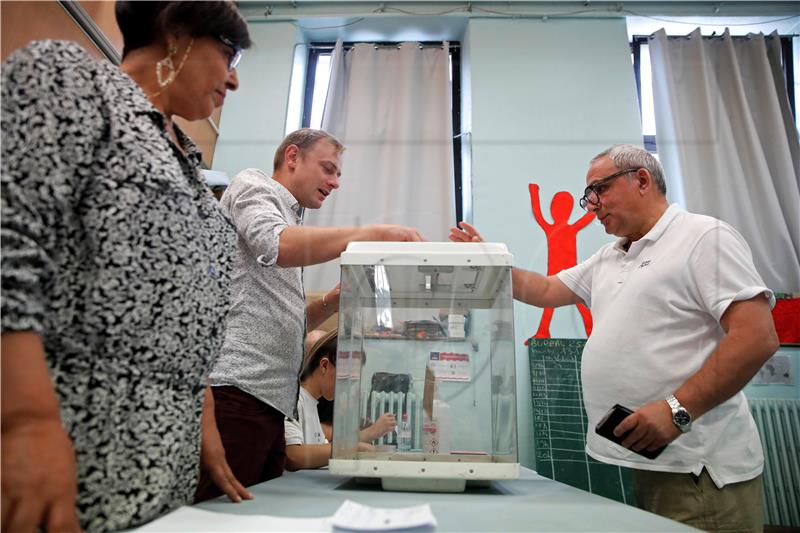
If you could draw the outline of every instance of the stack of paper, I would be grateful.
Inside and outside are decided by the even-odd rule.
[[[404,529],[413,529],[417,531],[433,531],[437,524],[436,520],[428,504],[413,507],[388,509],[365,506],[352,501],[346,500],[332,517],[332,524],[336,530],[359,531],[382,531]]]
[[[182,507],[137,529],[142,532],[213,532],[248,531],[257,532],[271,531],[294,532],[298,531],[311,532],[352,531],[386,531],[395,530],[434,531],[437,523],[428,504],[413,507],[389,509],[369,507],[346,499],[333,516],[314,518],[294,518],[265,515],[224,513],[205,510],[194,507]]]

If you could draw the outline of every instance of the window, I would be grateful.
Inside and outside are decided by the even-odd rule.
[[[634,36],[631,44],[632,58],[636,81],[642,126],[643,144],[647,150],[657,156],[656,127],[654,109],[650,56],[647,36]],[[782,57],[782,65],[792,114],[797,119],[794,90],[795,86],[794,80],[795,72],[793,60],[792,37],[781,37]]]
[[[329,82],[331,56],[335,43],[325,42],[323,43],[311,43],[307,63],[306,84],[303,102],[302,121],[302,127],[321,128],[322,115]],[[451,41],[449,49],[450,55],[450,70],[452,113],[452,129],[454,133],[453,146],[453,162],[455,207],[456,221],[463,220],[461,138],[461,90],[460,43]],[[441,46],[442,42],[421,42],[421,46]],[[375,45],[380,46],[395,46],[401,43],[380,42]],[[343,43],[346,50],[353,47],[354,42]]]

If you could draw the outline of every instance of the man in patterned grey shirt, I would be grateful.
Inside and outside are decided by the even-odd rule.
[[[236,176],[222,198],[222,206],[236,226],[238,237],[238,256],[232,279],[231,308],[222,352],[210,376],[215,402],[216,421],[228,461],[237,479],[248,486],[282,475],[285,462],[284,417],[295,418],[298,390],[298,376],[302,362],[304,336],[338,310],[338,286],[319,300],[306,305],[302,282],[302,267],[336,259],[351,241],[422,241],[416,229],[394,225],[372,225],[360,227],[303,227],[301,209],[318,209],[339,184],[343,146],[336,138],[321,130],[302,129],[289,134],[276,151],[272,178],[258,169],[246,169]],[[219,494],[204,472],[196,498],[203,500]]]

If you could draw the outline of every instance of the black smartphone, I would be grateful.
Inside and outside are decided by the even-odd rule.
[[[619,423],[634,412],[629,409],[616,403],[604,416],[596,426],[595,431],[597,434],[606,438],[619,445],[621,445],[624,440],[631,431],[626,432],[618,437],[614,435],[613,431]],[[638,451],[632,449],[630,450],[651,460],[656,458],[666,447],[666,445],[653,451],[649,451],[645,449]]]

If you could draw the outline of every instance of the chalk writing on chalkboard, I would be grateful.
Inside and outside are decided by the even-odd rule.
[[[541,339],[531,338],[529,342],[532,405],[536,471],[541,475],[575,487],[625,503],[634,503],[632,474],[629,470],[597,461],[585,454],[585,442],[588,422],[583,405],[580,371],[581,354],[586,341],[582,339]]]

